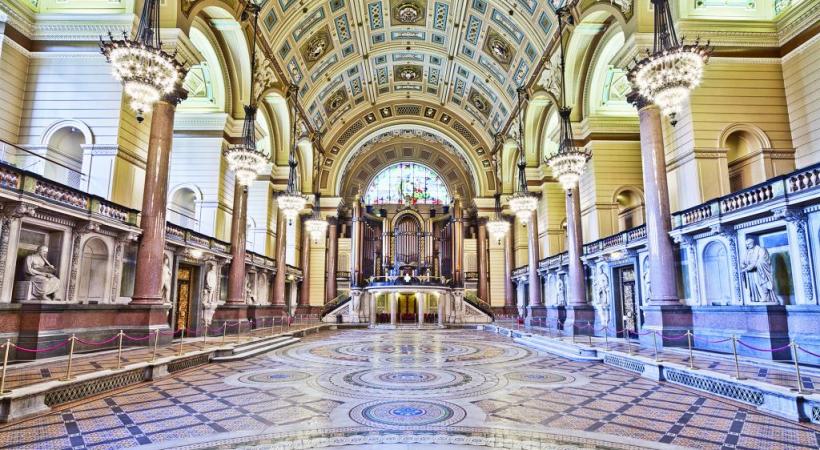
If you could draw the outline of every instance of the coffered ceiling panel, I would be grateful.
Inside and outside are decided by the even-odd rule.
[[[492,143],[492,136],[503,127],[516,104],[516,88],[526,82],[545,48],[556,21],[551,2],[531,0],[504,1],[492,0],[335,0],[325,1],[267,0],[262,9],[263,31],[276,57],[299,88],[300,100],[315,128],[323,130],[326,139],[349,126],[348,113],[380,114],[380,108],[389,100],[418,98],[421,103],[438,105],[455,116],[453,120],[466,123],[483,134],[481,140]]]

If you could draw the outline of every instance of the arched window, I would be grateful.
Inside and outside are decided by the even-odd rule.
[[[633,189],[626,188],[619,191],[615,196],[615,201],[617,205],[617,209],[618,227],[620,232],[642,225],[644,222],[643,199],[640,193]]]
[[[83,180],[82,168],[83,156],[83,145],[87,143],[83,132],[72,126],[60,129],[52,134],[47,144],[47,159],[43,174],[46,178],[60,182],[75,188],[80,188]]]
[[[195,191],[186,187],[181,187],[172,194],[168,208],[168,220],[180,226],[198,231],[199,229],[199,222],[197,216],[197,204],[199,197]]]
[[[386,204],[397,204],[401,205],[414,204],[442,205],[450,203],[451,199],[449,192],[442,178],[435,172],[425,165],[409,162],[404,162],[390,165],[377,174],[373,179],[367,189],[363,200],[367,205]]]
[[[731,296],[730,273],[726,246],[722,243],[718,241],[712,241],[704,248],[703,255],[705,297],[707,305],[725,305],[731,303]]]

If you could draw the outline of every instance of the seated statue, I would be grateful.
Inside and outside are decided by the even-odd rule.
[[[60,279],[55,275],[57,269],[47,260],[48,246],[42,245],[38,247],[36,252],[26,257],[24,261],[24,266],[26,280],[31,282],[31,295],[34,299],[43,300],[62,300],[63,289],[63,285]]]

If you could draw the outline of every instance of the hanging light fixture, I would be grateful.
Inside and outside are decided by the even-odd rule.
[[[174,54],[170,54],[162,50],[159,32],[159,0],[146,0],[143,8],[135,39],[130,39],[127,32],[123,32],[122,39],[117,39],[109,32],[107,42],[100,37],[101,52],[112,65],[113,76],[121,82],[130,100],[130,107],[136,112],[138,121],[142,122],[144,113],[149,112],[155,103],[164,96],[179,89],[187,71],[176,59]]]
[[[518,169],[518,178],[519,182],[518,189],[509,200],[509,204],[510,208],[523,225],[527,225],[533,213],[537,208],[537,197],[528,191],[525,169],[526,169],[525,150],[523,138],[524,129],[523,122],[524,118],[523,109],[524,105],[523,98],[526,94],[526,87],[520,86],[517,91],[518,101],[518,133],[517,140],[519,152],[519,157],[517,165]]]
[[[305,221],[304,224],[306,229],[309,233],[314,244],[319,243],[325,237],[328,226],[328,222],[320,216],[320,195],[318,191],[318,179],[320,167],[322,166],[324,160],[323,155],[316,151],[316,147],[314,145],[314,185],[316,189],[314,194],[315,202],[311,218]]]
[[[672,15],[668,0],[650,0],[654,6],[654,44],[652,53],[647,49],[645,58],[635,63],[628,73],[628,78],[641,96],[659,106],[664,114],[668,115],[673,126],[677,123],[677,116],[692,90],[700,83],[704,67],[712,51],[708,41],[704,46],[696,39],[693,44],[685,44],[684,40],[678,41],[674,27]]]
[[[249,104],[244,106],[245,114],[243,126],[242,142],[228,147],[224,154],[230,170],[234,172],[238,183],[242,186],[248,186],[267,169],[267,156],[257,148],[256,139],[256,117],[257,109],[254,91],[256,53],[256,41],[258,30],[258,16],[260,7],[253,3],[248,3],[245,14],[251,11],[254,15],[254,21],[251,54],[251,76],[250,99]]]
[[[289,168],[288,183],[285,191],[280,194],[277,199],[278,206],[290,223],[297,217],[304,208],[306,204],[306,198],[297,190],[297,180],[296,169],[298,164],[295,158],[295,154],[297,143],[296,137],[297,131],[296,121],[298,110],[296,106],[298,99],[298,88],[292,84],[288,91],[288,96],[293,109],[291,117],[293,122],[291,132],[291,143],[289,155]]]
[[[559,21],[559,27],[561,79],[560,87],[562,105],[559,110],[560,121],[559,140],[559,146],[557,151],[545,158],[545,162],[551,167],[554,176],[559,182],[565,191],[571,191],[579,182],[588,162],[591,158],[591,151],[586,148],[577,148],[574,143],[570,117],[572,108],[567,106],[565,88],[565,53],[563,35],[563,27],[565,23],[572,23],[573,19],[571,13],[567,7],[563,7],[556,11]]]
[[[495,163],[496,189],[495,200],[495,217],[491,220],[487,222],[487,228],[492,238],[496,240],[497,244],[500,244],[510,229],[510,223],[501,216],[501,197],[502,187],[500,178],[501,164],[497,152],[493,154],[493,159]]]

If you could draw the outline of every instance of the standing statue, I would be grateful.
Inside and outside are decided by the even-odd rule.
[[[741,270],[744,274],[744,282],[749,291],[750,302],[755,303],[777,303],[778,301],[773,290],[773,272],[769,252],[764,248],[756,244],[753,238],[747,238],[745,241],[747,251],[742,262]]]
[[[204,287],[201,295],[203,308],[203,318],[206,327],[210,326],[218,304],[218,300],[216,293],[219,279],[215,264],[211,263],[206,273],[204,281]]]
[[[566,302],[564,290],[564,282],[562,277],[558,275],[556,285],[556,305],[561,306],[565,306]]]
[[[644,298],[648,301],[651,297],[651,289],[650,268],[648,258],[644,262],[644,267],[642,275],[642,282],[644,287],[645,293]]]
[[[170,303],[171,295],[172,273],[170,258],[166,255],[164,255],[164,260],[163,265],[162,276],[161,297],[164,303]]]
[[[604,266],[599,266],[599,272],[595,278],[595,293],[594,306],[599,316],[599,321],[604,327],[608,326],[609,318],[610,286],[610,280],[606,273],[605,274]]]
[[[352,323],[356,323],[360,322],[361,318],[361,303],[362,291],[358,290],[351,290],[351,304],[350,308],[351,320]]]
[[[57,269],[47,260],[48,250],[48,246],[42,245],[37,248],[37,252],[27,256],[24,261],[26,280],[31,282],[31,296],[36,299],[41,300],[62,300],[63,283],[55,274]]]
[[[253,285],[250,276],[246,276],[245,283],[245,297],[246,303],[251,304],[255,304],[256,302],[255,296],[253,290]]]

